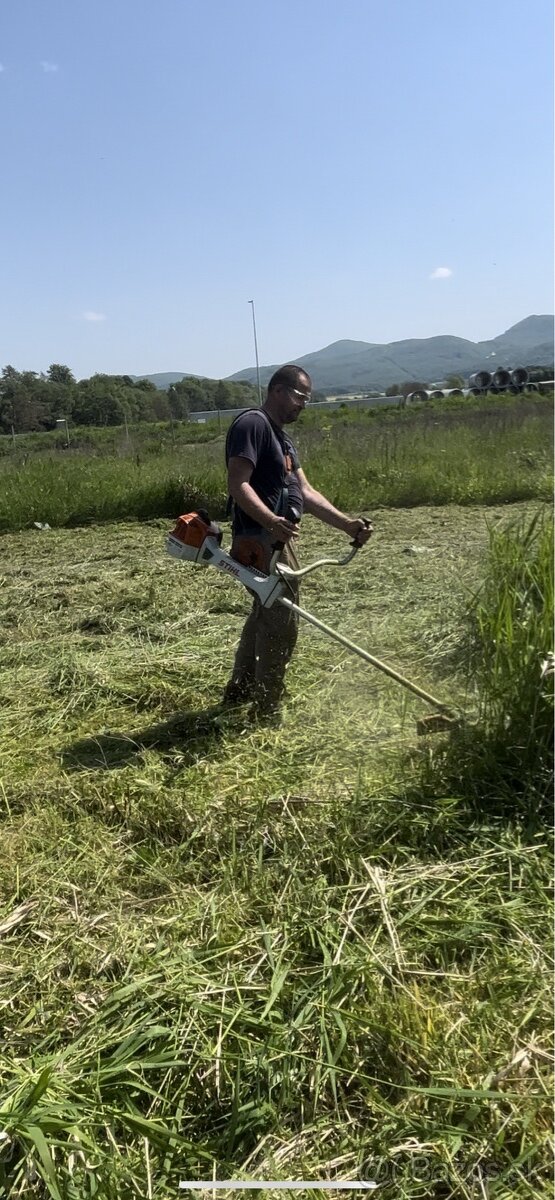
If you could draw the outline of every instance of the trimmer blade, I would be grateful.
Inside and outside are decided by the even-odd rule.
[[[416,730],[418,736],[424,736],[428,734],[450,730],[459,726],[461,722],[454,716],[440,713],[436,713],[422,718],[417,721]]]

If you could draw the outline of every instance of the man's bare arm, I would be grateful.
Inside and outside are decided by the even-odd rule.
[[[303,471],[298,468],[297,475],[301,486],[304,511],[314,516],[331,527],[336,528],[363,544],[368,540],[372,532],[372,527],[365,528],[364,523],[359,517],[354,519],[339,510],[321,493],[316,490],[308,481]]]

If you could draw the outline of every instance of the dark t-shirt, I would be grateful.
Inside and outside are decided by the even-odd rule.
[[[243,457],[253,464],[254,469],[249,481],[255,492],[271,511],[286,515],[281,509],[282,488],[287,488],[287,507],[293,506],[302,516],[303,506],[301,487],[296,472],[300,467],[297,450],[288,435],[271,421],[260,409],[246,411],[235,419],[228,432],[226,443],[226,465],[231,457]],[[260,532],[261,527],[234,502],[233,509],[233,528],[235,534]]]

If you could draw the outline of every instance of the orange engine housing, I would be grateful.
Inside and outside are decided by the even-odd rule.
[[[207,514],[193,512],[179,516],[171,536],[186,545],[199,549],[208,536],[215,536],[221,539],[221,533],[217,525],[211,522]]]

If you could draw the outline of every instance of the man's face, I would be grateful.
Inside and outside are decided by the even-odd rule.
[[[307,403],[311,400],[310,380],[305,376],[300,376],[295,386],[284,385],[280,385],[280,406],[281,410],[280,414],[283,424],[289,424],[295,422]]]

